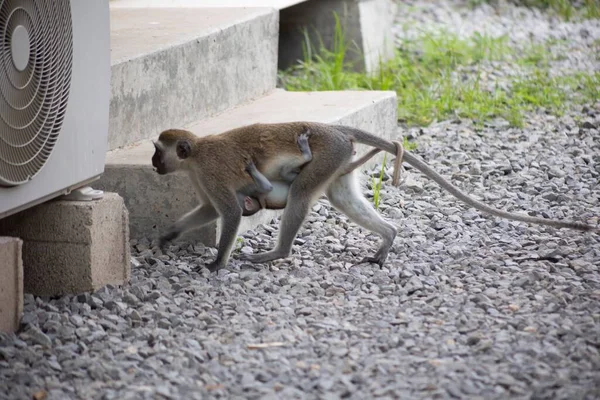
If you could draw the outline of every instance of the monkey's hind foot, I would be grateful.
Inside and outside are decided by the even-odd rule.
[[[312,160],[312,153],[309,144],[308,140],[311,134],[309,129],[306,130],[306,131],[298,135],[297,140],[297,144],[300,150],[305,161],[308,162]]]
[[[289,256],[289,254],[284,254],[275,250],[262,253],[250,254],[243,253],[239,255],[239,259],[243,261],[248,261],[254,263],[264,263],[278,259],[285,258]]]
[[[367,263],[371,263],[378,264],[380,268],[383,267],[384,263],[385,263],[385,259],[377,256],[376,254],[375,256],[371,257],[365,257],[358,263],[360,264]]]
[[[309,146],[308,140],[310,136],[310,132],[311,131],[307,130],[304,132],[299,134],[297,138],[297,142],[301,147],[305,147],[308,148]]]

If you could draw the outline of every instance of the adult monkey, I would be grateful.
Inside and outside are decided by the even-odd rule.
[[[211,222],[221,216],[222,228],[217,258],[206,267],[212,271],[226,266],[242,215],[237,193],[253,181],[246,169],[250,160],[268,180],[278,180],[282,170],[291,164],[302,165],[301,169],[289,187],[286,206],[283,213],[278,243],[274,249],[265,253],[240,255],[241,259],[259,263],[289,256],[295,236],[314,202],[324,191],[333,206],[347,215],[352,221],[382,236],[382,243],[374,256],[364,258],[361,262],[373,262],[383,266],[398,230],[382,218],[360,192],[354,175],[346,172],[348,167],[355,164],[351,161],[356,141],[396,155],[399,149],[394,143],[361,130],[345,126],[306,122],[292,122],[275,124],[256,124],[231,130],[218,135],[198,137],[185,130],[167,130],[160,134],[152,161],[159,174],[171,173],[179,169],[187,171],[202,203],[171,226],[167,234],[161,237],[161,245],[187,231]],[[452,194],[469,205],[493,215],[524,222],[587,231],[597,229],[584,223],[553,220],[506,212],[488,206],[468,196],[408,151],[404,151],[403,160],[422,172]],[[298,148],[297,137],[307,130],[311,132],[310,138],[311,160],[307,164]],[[396,172],[400,160],[397,156]]]

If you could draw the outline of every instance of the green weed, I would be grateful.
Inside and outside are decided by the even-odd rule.
[[[398,94],[398,113],[400,119],[412,125],[427,125],[437,119],[446,117],[458,110],[464,110],[466,116],[476,114],[481,117],[488,112],[481,110],[481,104],[469,104],[461,101],[461,97],[475,100],[482,97],[495,98],[492,94],[481,93],[476,96],[467,92],[479,89],[477,83],[468,82],[464,83],[454,81],[453,74],[456,67],[476,65],[484,60],[500,60],[509,53],[506,37],[494,38],[484,35],[477,35],[467,41],[449,34],[426,34],[417,41],[407,42],[398,50],[395,59],[381,64],[377,72],[373,74],[356,73],[350,65],[344,63],[346,46],[335,43],[333,52],[323,47],[315,49],[307,38],[305,45],[305,59],[290,69],[280,72],[279,76],[282,86],[291,91],[350,90],[395,90]],[[336,38],[343,39],[343,34],[337,31],[341,28],[336,17]]]
[[[537,43],[531,43],[522,48],[522,55],[516,59],[517,63],[524,66],[548,67],[551,59],[551,55],[547,47],[554,45],[550,43],[543,44]]]
[[[348,49],[340,22],[335,16],[336,31],[332,50],[325,48],[321,40],[319,47],[315,48],[306,35],[304,60],[288,70],[279,72],[280,82],[285,89],[293,91],[349,90],[393,90],[398,94],[398,119],[409,125],[425,126],[437,120],[452,118],[467,118],[479,125],[489,119],[501,117],[517,128],[523,126],[525,112],[541,109],[560,114],[569,100],[581,102],[597,99],[597,85],[598,75],[576,74],[558,78],[551,77],[548,72],[552,58],[549,49],[552,43],[532,44],[518,52],[510,48],[506,37],[494,37],[478,34],[465,40],[447,32],[425,33],[413,40],[403,42],[392,60],[380,63],[379,69],[373,74],[357,73],[346,58]],[[490,62],[518,62],[527,72],[519,78],[508,78],[504,85],[492,82],[486,71],[490,70]],[[567,95],[565,88],[577,88],[577,96]]]
[[[584,3],[585,3],[584,12],[584,16],[589,19],[599,19],[600,17],[600,2],[597,0],[585,0]]]
[[[512,0],[513,3],[527,7],[536,8],[553,12],[556,15],[567,21],[578,18],[593,19],[600,18],[600,2],[597,0],[584,0],[579,2],[575,2],[571,0]],[[470,7],[474,8],[486,3],[497,4],[497,0],[470,0],[469,3]]]
[[[244,238],[240,236],[239,235],[236,239],[235,246],[235,250],[238,251],[243,247],[244,243]]]
[[[384,173],[386,166],[387,154],[384,154],[384,156],[380,172],[378,178],[372,177],[371,180],[371,186],[373,190],[373,203],[376,210],[379,209],[380,197],[380,193],[383,180]],[[413,142],[409,142],[405,136],[403,139],[403,146],[406,151],[414,151],[417,147],[417,143]]]
[[[373,200],[374,207],[376,210],[379,208],[380,196],[380,192],[384,174],[386,163],[387,154],[385,154],[378,179],[373,178],[372,176],[372,183],[371,185],[373,189],[373,195],[374,193]]]
[[[570,89],[570,92],[574,93],[570,100],[577,104],[592,103],[592,104],[600,101],[600,72],[596,72],[592,74],[579,72],[559,78],[559,82],[564,86]]]
[[[411,151],[415,150],[418,146],[416,142],[409,142],[407,137],[404,137],[403,140],[403,146],[405,150],[410,151]]]

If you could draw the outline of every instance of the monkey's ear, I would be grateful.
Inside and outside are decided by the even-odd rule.
[[[176,148],[176,152],[177,156],[181,159],[185,159],[189,157],[191,154],[191,146],[188,140],[179,140],[177,143]]]

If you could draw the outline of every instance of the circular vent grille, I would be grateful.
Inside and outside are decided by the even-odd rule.
[[[69,0],[7,0],[0,3],[0,185],[11,186],[22,184],[33,178],[44,166],[56,142],[61,129],[69,94],[72,62],[72,37],[70,4]]]

